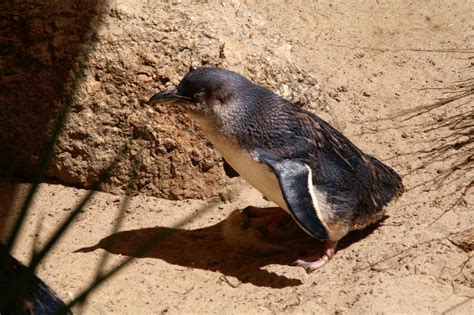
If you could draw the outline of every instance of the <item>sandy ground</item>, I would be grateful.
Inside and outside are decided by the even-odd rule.
[[[210,200],[171,201],[140,195],[132,198],[119,232],[112,231],[123,196],[99,193],[80,215],[60,243],[40,266],[39,274],[66,302],[89,283],[106,248],[112,254],[108,266],[116,264],[153,236],[165,233],[169,237],[132,262],[128,267],[97,290],[79,311],[87,314],[172,313],[435,313],[463,314],[474,313],[474,261],[471,254],[454,244],[452,234],[474,227],[473,191],[466,189],[474,177],[472,166],[452,172],[452,164],[472,151],[472,147],[457,149],[456,144],[432,163],[426,159],[426,151],[452,140],[442,140],[453,132],[448,128],[429,129],[432,123],[472,109],[472,96],[407,120],[395,116],[403,111],[430,104],[447,95],[443,88],[472,75],[474,31],[473,1],[440,2],[335,1],[327,4],[300,1],[289,4],[274,1],[248,5],[247,9],[260,14],[262,23],[267,23],[290,43],[296,59],[319,79],[328,95],[337,127],[363,149],[391,165],[403,175],[407,191],[398,202],[390,206],[387,219],[375,228],[349,235],[330,264],[310,275],[290,264],[294,259],[321,246],[318,242],[307,237],[292,223],[273,233],[263,234],[258,231],[240,228],[240,214],[232,212],[250,205],[269,205],[259,194],[240,179],[233,180],[220,196]],[[42,184],[14,254],[22,261],[28,261],[34,238],[42,245],[58,224],[63,220],[86,191],[52,184]],[[11,184],[2,189],[1,205],[18,204],[28,184]],[[211,14],[211,4],[200,4],[192,8]],[[226,13],[233,2],[224,2],[214,11]],[[208,19],[214,23],[222,22],[223,17],[216,14]],[[43,223],[38,234],[34,231],[40,217]],[[117,242],[111,246],[106,241],[116,234]],[[438,179],[445,174],[451,174],[444,182]],[[461,143],[466,135],[461,135],[454,143]],[[190,222],[181,222],[188,216],[195,216]]]

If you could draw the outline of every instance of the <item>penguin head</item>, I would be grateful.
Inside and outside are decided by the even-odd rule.
[[[215,67],[201,68],[188,72],[180,82],[176,88],[168,89],[160,92],[150,98],[149,104],[166,103],[178,104],[183,108],[193,114],[209,116],[221,116],[222,113],[230,110],[230,107],[240,106],[242,100],[245,96],[246,91],[252,91],[254,85],[244,77],[237,73],[219,68]]]

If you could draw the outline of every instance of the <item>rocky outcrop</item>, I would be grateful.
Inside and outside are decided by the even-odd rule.
[[[215,194],[226,181],[220,157],[202,135],[197,125],[176,108],[164,106],[154,109],[147,105],[148,98],[160,89],[177,84],[190,67],[219,66],[238,71],[258,83],[273,89],[283,96],[313,110],[327,110],[323,95],[316,79],[299,67],[292,56],[291,45],[266,28],[264,18],[247,10],[244,5],[205,3],[199,14],[187,6],[149,2],[144,4],[126,0],[106,3],[95,1],[83,2],[79,5],[74,2],[50,1],[48,5],[24,1],[21,6],[9,7],[4,4],[0,40],[1,56],[6,56],[0,65],[0,103],[0,159],[4,172],[14,166],[16,174],[30,176],[52,125],[79,70],[83,73],[65,128],[58,141],[54,157],[49,166],[47,176],[69,185],[89,187],[126,143],[129,149],[102,188],[107,191],[120,192],[127,186],[135,161],[139,162],[137,178],[132,187],[135,191],[172,199],[205,197]]]

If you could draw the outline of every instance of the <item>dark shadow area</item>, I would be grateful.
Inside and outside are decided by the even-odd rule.
[[[95,245],[79,249],[75,252],[87,253],[100,248],[112,253],[127,256],[134,256],[135,250],[151,239],[159,239],[161,235],[169,235],[165,240],[158,243],[145,253],[134,257],[160,259],[172,264],[190,268],[197,268],[219,272],[226,276],[235,277],[244,283],[251,283],[257,286],[279,288],[301,285],[301,280],[294,279],[265,270],[264,267],[271,264],[292,265],[294,260],[310,253],[322,251],[322,243],[307,235],[293,222],[288,223],[273,233],[262,234],[264,241],[269,247],[278,245],[279,249],[271,249],[262,247],[262,239],[254,239],[251,244],[247,243],[249,239],[246,230],[243,230],[238,226],[229,230],[234,231],[234,235],[223,235],[223,227],[229,223],[227,219],[215,225],[194,230],[176,229],[165,227],[156,227],[118,232],[101,240]],[[374,225],[364,230],[351,232],[348,236],[341,241],[337,251],[343,250],[352,244],[368,236],[379,225]],[[245,244],[237,244],[235,240],[239,237],[240,232]]]
[[[61,301],[48,285],[39,278],[32,272],[9,254],[4,246],[0,244],[0,291],[2,294],[0,297],[0,313],[5,314],[63,314],[67,315],[72,314],[62,301]],[[23,293],[21,297],[18,296],[19,292]],[[64,312],[59,312],[60,309],[64,309]]]
[[[18,176],[29,177],[37,164],[40,153],[50,135],[51,129],[63,106],[65,97],[70,91],[74,75],[80,67],[84,55],[93,47],[94,37],[104,0],[68,1],[57,0],[41,1],[15,1],[7,0],[0,2],[0,116],[0,175],[12,174]]]
[[[11,227],[15,219],[12,213],[11,209],[13,209],[15,204],[22,200],[23,195],[21,193],[20,188],[17,183],[11,182],[4,178],[0,178],[0,243],[6,240]]]
[[[37,165],[43,149],[51,136],[51,131],[63,108],[67,96],[72,94],[71,87],[86,60],[85,56],[93,48],[95,34],[100,16],[100,11],[104,4],[105,0],[65,1],[59,0],[37,1],[22,0],[18,1],[5,0],[0,2],[0,147],[0,176],[7,178],[0,183],[8,182],[11,177],[20,177],[31,181],[31,176]],[[16,197],[14,184],[0,187],[2,198],[0,206],[0,236],[4,237],[5,226],[14,222],[9,210]]]

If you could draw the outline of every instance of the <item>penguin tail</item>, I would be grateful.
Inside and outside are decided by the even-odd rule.
[[[394,170],[389,166],[383,163],[374,157],[373,156],[369,156],[370,165],[372,181],[373,188],[376,190],[382,205],[385,205],[392,201],[396,200],[402,195],[405,190],[402,180],[401,176]]]

